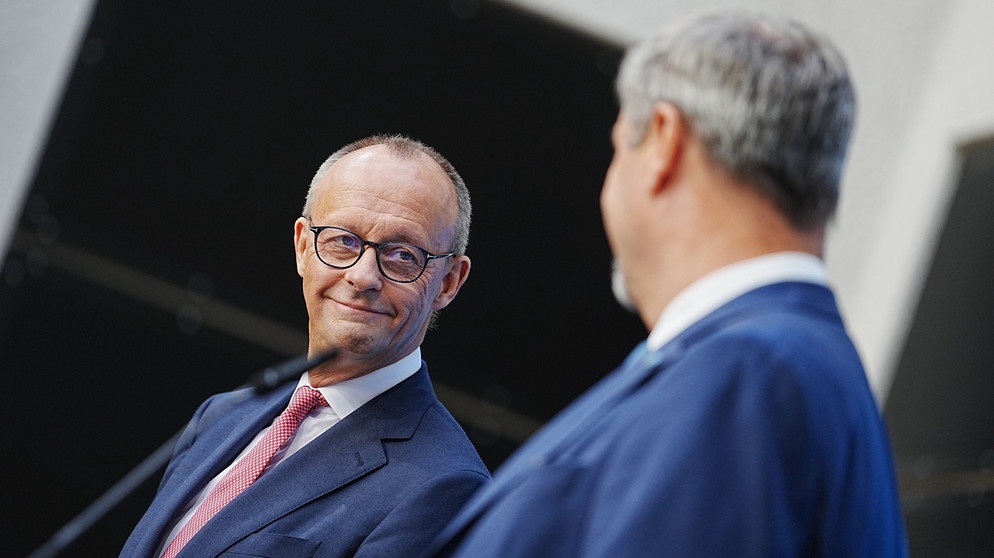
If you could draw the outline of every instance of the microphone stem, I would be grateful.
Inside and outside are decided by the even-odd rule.
[[[179,439],[185,428],[183,427],[96,500],[60,529],[40,547],[31,553],[27,558],[48,558],[55,557],[95,524],[99,520],[119,504],[159,470],[167,464]],[[337,356],[337,350],[332,349],[319,354],[310,360],[305,355],[266,369],[254,375],[241,388],[255,388],[242,392],[242,399],[247,399],[252,396],[267,393],[302,374],[306,371]]]

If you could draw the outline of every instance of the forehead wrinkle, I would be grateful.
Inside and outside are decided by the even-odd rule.
[[[448,249],[454,236],[456,212],[454,192],[445,191],[442,212],[434,211],[438,201],[412,194],[436,186],[424,184],[426,181],[413,177],[404,188],[388,188],[367,179],[359,183],[348,178],[338,183],[325,182],[325,191],[316,204],[315,214],[324,214],[323,220],[338,220],[324,224],[346,228],[368,240],[379,243],[395,241],[413,244],[431,251]],[[431,246],[444,242],[442,248]]]

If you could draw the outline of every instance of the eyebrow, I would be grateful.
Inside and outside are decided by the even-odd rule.
[[[421,244],[419,240],[414,238],[409,234],[402,232],[399,234],[391,234],[379,239],[373,240],[367,237],[367,235],[358,233],[352,226],[341,224],[326,225],[345,229],[358,235],[366,240],[375,242],[379,244],[394,242],[400,242],[416,246],[431,251],[423,244]]]

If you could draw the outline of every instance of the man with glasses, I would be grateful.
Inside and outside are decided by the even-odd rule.
[[[761,14],[718,12],[681,20],[626,52],[616,83],[621,106],[612,136],[614,155],[600,196],[604,225],[616,262],[617,298],[635,310],[650,333],[623,365],[561,413],[509,458],[438,539],[436,555],[465,558],[772,557],[904,557],[908,551],[886,430],[827,281],[822,256],[825,231],[834,210],[855,107],[854,94],[843,59],[827,39],[794,22]]]
[[[294,225],[294,247],[308,315],[308,355],[315,356],[337,348],[339,356],[304,373],[298,383],[247,401],[232,393],[215,396],[202,405],[179,442],[154,501],[121,552],[126,557],[198,557],[219,555],[347,557],[408,556],[425,547],[472,493],[490,476],[462,429],[435,397],[419,347],[435,314],[453,301],[469,274],[470,260],[465,254],[470,229],[470,198],[464,182],[449,162],[431,147],[402,136],[373,136],[342,147],[319,168],[309,188],[302,215]]]

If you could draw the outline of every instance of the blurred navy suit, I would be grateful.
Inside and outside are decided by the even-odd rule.
[[[426,364],[418,372],[361,407],[261,477],[210,520],[184,548],[178,558],[230,555],[286,557],[405,556],[414,548],[421,549],[441,530],[473,491],[486,482],[490,476],[461,428],[437,399],[429,381]],[[159,488],[157,496],[125,545],[121,557],[151,557],[185,504],[236,457],[243,448],[285,408],[296,385],[290,384],[270,394],[244,401],[232,393],[211,397],[201,406],[179,442]]]
[[[561,413],[502,466],[489,486],[481,489],[436,542],[431,554],[467,558],[508,557],[771,557],[886,557],[907,555],[906,540],[886,432],[855,349],[845,331],[832,293],[821,285],[785,282],[754,289],[723,306],[656,351],[645,353],[643,344],[622,366]]]

